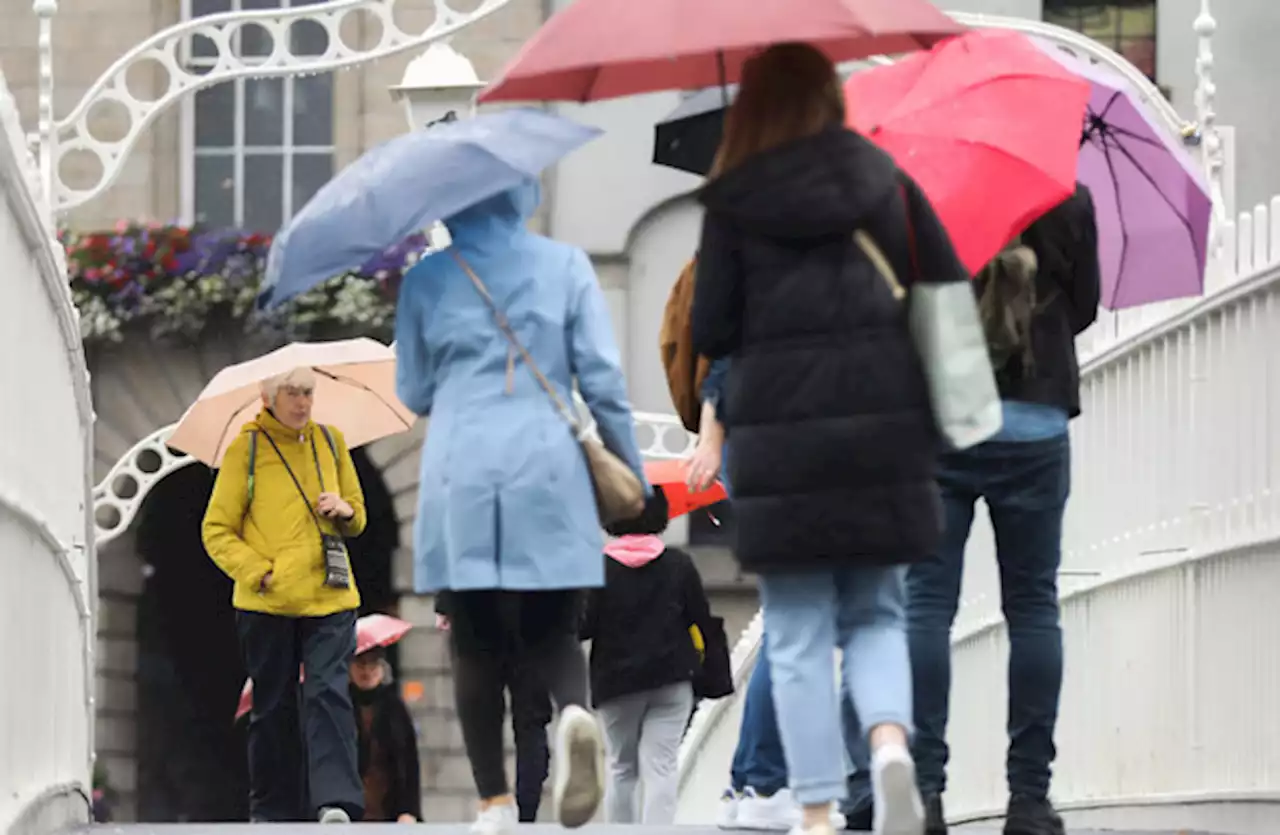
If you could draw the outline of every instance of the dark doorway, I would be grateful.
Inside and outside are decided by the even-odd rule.
[[[242,821],[247,819],[248,776],[245,752],[247,720],[232,722],[245,676],[235,631],[231,581],[211,562],[201,543],[200,525],[213,486],[214,472],[203,465],[190,465],[168,476],[150,492],[141,509],[136,530],[138,552],[147,574],[138,608],[138,817],[145,822],[191,821],[196,822]],[[362,612],[394,610],[396,600],[392,579],[392,557],[398,545],[398,524],[390,495],[378,470],[361,449],[352,452],[365,494],[370,517],[366,533],[350,543],[354,572],[364,600]]]

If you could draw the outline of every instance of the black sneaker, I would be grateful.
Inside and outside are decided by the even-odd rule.
[[[923,801],[925,809],[925,835],[947,835],[948,832],[941,795],[925,795]]]
[[[1003,835],[1065,835],[1065,827],[1061,818],[1047,799],[1035,798],[1024,795],[1014,795],[1009,799]]]
[[[873,804],[869,803],[859,808],[844,811],[846,823],[845,830],[865,832],[871,832],[873,828],[874,810]]]

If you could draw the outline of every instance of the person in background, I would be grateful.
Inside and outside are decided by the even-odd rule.
[[[700,669],[700,658],[689,631],[693,625],[705,636],[715,629],[701,578],[689,554],[666,546],[660,536],[668,526],[669,508],[664,491],[658,486],[640,518],[611,525],[606,531],[615,538],[606,545],[606,585],[589,593],[580,637],[591,641],[590,670],[592,698],[605,730],[609,777],[606,793],[606,814],[609,823],[666,826],[674,822],[678,787],[677,752],[694,705],[693,682]]]
[[[511,654],[503,660],[502,666],[504,683],[509,699],[513,735],[516,752],[515,797],[519,823],[532,823],[537,821],[544,785],[549,774],[550,758],[547,735],[547,728],[553,717],[552,704],[540,677],[533,671],[521,668],[521,660],[517,654]],[[451,592],[443,591],[436,595],[435,604],[438,628],[448,632]]]
[[[880,835],[920,835],[924,815],[908,745],[911,728],[911,676],[905,626],[905,565],[933,554],[940,535],[936,474],[938,437],[924,371],[908,329],[899,285],[859,246],[857,231],[874,241],[898,273],[914,281],[968,282],[969,278],[924,194],[873,142],[845,128],[845,99],[835,67],[822,52],[804,43],[775,44],[746,62],[709,183],[698,194],[705,208],[693,310],[694,350],[712,359],[731,356],[725,400],[736,527],[735,554],[744,570],[758,572],[776,711],[792,792],[804,809],[796,833],[830,833],[833,804],[847,797],[847,768],[832,650],[842,648],[843,674],[869,740],[875,830]]]
[[[1088,190],[1081,185],[1073,196],[1034,223],[978,275],[979,305],[1004,407],[1002,432],[983,444],[944,456],[939,477],[945,514],[943,541],[931,559],[910,567],[908,619],[914,681],[916,737],[914,747],[920,785],[926,799],[928,835],[946,833],[941,797],[945,788],[946,736],[950,682],[950,632],[959,604],[965,548],[978,498],[986,503],[995,535],[1003,610],[1009,634],[1007,779],[1009,794],[1005,835],[1063,835],[1063,823],[1049,800],[1051,764],[1056,754],[1054,731],[1064,668],[1057,585],[1064,514],[1070,487],[1069,421],[1080,414],[1079,373],[1074,338],[1095,321],[1101,293],[1094,206]]]
[[[382,647],[374,647],[356,656],[350,666],[351,694],[356,714],[358,761],[364,788],[364,821],[412,823],[422,820],[420,768],[416,729],[409,712],[395,685]]]
[[[261,383],[263,409],[228,445],[202,524],[203,544],[213,560],[234,582],[233,602],[246,670],[253,682],[254,694],[249,733],[250,819],[261,823],[320,819],[324,823],[348,823],[363,813],[363,791],[358,768],[355,720],[348,688],[348,666],[356,648],[356,614],[361,602],[346,555],[335,552],[333,570],[328,570],[324,537],[341,538],[359,536],[367,523],[363,495],[345,439],[337,428],[317,425],[311,418],[316,374],[305,366]],[[305,681],[299,684],[299,666],[305,667]]]
[[[648,493],[619,354],[605,298],[586,252],[528,231],[527,224],[541,197],[537,181],[527,180],[444,220],[453,242],[448,249],[425,256],[404,278],[396,307],[397,395],[411,411],[432,421],[422,452],[415,533],[415,588],[420,594],[453,591],[450,635],[457,709],[481,804],[472,830],[479,835],[508,835],[518,822],[506,772],[504,749],[504,659],[514,651],[538,674],[560,711],[553,762],[556,815],[565,827],[581,827],[595,815],[603,795],[601,731],[587,707],[587,663],[578,637],[581,591],[604,584],[603,536],[591,473],[574,429],[558,407],[580,393],[608,450],[625,463]]]

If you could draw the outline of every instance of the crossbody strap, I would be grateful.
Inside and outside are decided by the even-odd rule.
[[[276,443],[269,433],[263,433],[267,440],[271,445],[287,471],[306,507],[316,527],[322,538],[326,535],[318,517],[297,477]],[[323,476],[321,472],[314,440],[312,436],[311,447],[319,476],[322,493],[324,489]]]
[[[511,345],[516,350],[540,385],[552,400],[557,410],[579,438],[583,433],[581,423],[564,402],[555,388],[542,372],[514,332],[505,315],[499,308],[485,285],[468,263],[454,250],[452,255],[490,309],[497,325]]]

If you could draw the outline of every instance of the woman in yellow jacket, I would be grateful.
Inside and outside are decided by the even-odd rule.
[[[355,649],[355,622],[360,600],[341,539],[360,534],[366,523],[363,495],[345,440],[338,430],[311,421],[315,377],[310,369],[300,368],[262,384],[263,409],[228,446],[203,523],[203,542],[212,559],[235,582],[233,601],[244,662],[255,689],[249,734],[250,814],[254,822],[314,820],[338,824],[362,817],[363,789],[358,768],[355,722],[348,689],[348,666]],[[305,680],[299,685],[299,665],[305,669]]]

